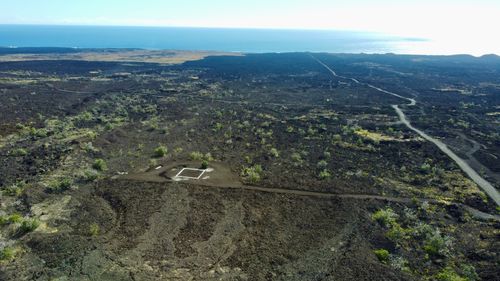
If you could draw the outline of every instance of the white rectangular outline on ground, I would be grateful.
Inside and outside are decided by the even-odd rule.
[[[174,178],[194,179],[199,180],[202,176],[206,171],[206,169],[202,169],[188,168],[184,168],[179,172],[178,172],[176,176]],[[197,177],[180,176],[180,173],[181,175],[184,170],[194,171],[198,171],[202,173]]]

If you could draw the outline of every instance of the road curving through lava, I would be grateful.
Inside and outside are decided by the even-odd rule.
[[[500,206],[500,194],[496,188],[489,182],[483,178],[473,169],[468,165],[466,161],[461,158],[448,148],[448,146],[439,140],[414,127],[397,103],[393,105],[391,105],[399,117],[401,123],[405,125],[409,129],[415,132],[423,138],[436,146],[456,163],[467,176],[471,179],[495,202],[497,206]],[[409,102],[406,106],[413,106],[417,103],[415,99],[406,97],[383,89],[370,84],[361,82],[357,79],[339,75],[329,66],[315,57],[311,55],[311,57],[324,67],[335,77],[352,81],[357,84],[369,87],[382,93],[394,96],[405,100]]]

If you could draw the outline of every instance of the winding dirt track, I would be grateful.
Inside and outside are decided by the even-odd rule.
[[[446,204],[460,207],[468,211],[474,218],[482,220],[492,220],[500,222],[500,216],[486,213],[461,203],[436,200],[437,199],[415,198],[393,197],[389,196],[364,194],[343,194],[323,192],[283,188],[264,187],[260,186],[244,185],[239,182],[234,182],[230,184],[223,185],[217,184],[208,184],[202,180],[188,180],[184,182],[186,183],[207,187],[214,188],[240,189],[255,192],[261,192],[279,194],[287,194],[291,195],[324,198],[338,198],[364,200],[377,200],[398,203],[407,204],[417,202],[422,203],[426,202],[438,204]],[[116,177],[116,179],[130,181],[164,182],[165,183],[172,182],[172,180],[158,175],[162,172],[161,171],[155,170],[138,174],[125,175]],[[183,182],[176,182],[182,184]]]
[[[378,195],[356,194],[340,194],[319,192],[300,190],[276,188],[270,188],[255,186],[244,185],[242,186],[236,186],[231,188],[271,193],[276,193],[289,194],[303,196],[307,196],[327,198],[343,198],[348,199],[371,200],[378,200],[405,204],[412,203],[416,201],[421,203],[426,202],[440,204],[445,202],[434,199],[414,198],[393,197]],[[500,221],[500,216],[486,213],[473,208],[464,204],[452,202],[447,202],[445,203],[466,209],[473,217],[484,220],[491,220]]]
[[[404,113],[398,105],[391,105],[396,112],[401,122],[409,129],[420,135],[421,137],[437,146],[440,150],[451,158],[462,170],[466,174],[500,207],[500,194],[493,185],[480,176],[477,172],[468,165],[466,161],[461,158],[452,151],[441,141],[430,136],[424,132],[412,126]],[[353,81],[357,84],[369,87],[385,94],[387,94],[409,101],[409,104],[405,104],[408,106],[412,106],[416,105],[416,100],[412,98],[408,98],[372,85],[367,83],[363,83],[354,78],[339,75],[332,69],[324,63],[315,57],[311,55],[311,57],[328,70],[334,77]]]

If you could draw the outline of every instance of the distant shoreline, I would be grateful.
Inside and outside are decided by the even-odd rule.
[[[208,56],[219,56],[223,55],[228,56],[251,54],[264,54],[262,53],[202,50],[184,50],[162,49],[128,48],[80,48],[58,47],[28,47],[6,46],[0,46],[0,62],[36,60],[76,60],[99,61],[115,61],[163,63],[175,63],[201,59]],[[386,53],[382,54],[352,53],[309,52],[282,52],[285,53],[325,53],[345,55],[388,56],[434,57],[442,57],[466,59],[486,59],[500,62],[500,56],[493,54],[489,54],[477,56],[466,54],[440,55],[424,55],[404,54]],[[272,53],[281,53],[279,52],[269,52]]]
[[[199,60],[209,56],[240,56],[240,53],[221,52],[209,51],[191,51],[169,50],[154,50],[132,49],[100,49],[96,48],[88,49],[60,48],[44,47],[46,48],[4,48],[0,47],[0,62],[40,61],[41,60],[62,60],[112,62],[126,62],[172,64],[178,64],[190,61]]]

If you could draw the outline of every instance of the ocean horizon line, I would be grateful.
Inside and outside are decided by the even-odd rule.
[[[134,48],[150,50],[163,50],[210,51],[252,53],[316,52],[356,54],[362,53],[373,54],[385,54],[389,53],[415,55],[444,55],[467,54],[475,56],[480,56],[488,54],[500,54],[500,52],[478,51],[464,49],[456,45],[451,47],[427,38],[407,36],[399,36],[375,32],[342,30],[314,29],[245,28],[173,26],[133,26],[111,25],[63,25],[41,24],[0,24],[0,46],[11,47],[52,47],[75,48],[114,48],[121,49]]]

